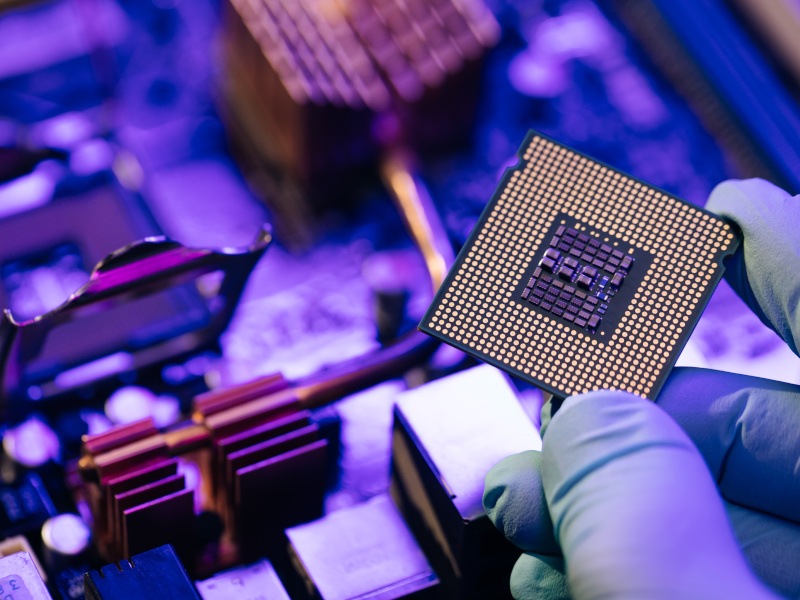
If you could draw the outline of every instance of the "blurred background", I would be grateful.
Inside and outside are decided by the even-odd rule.
[[[278,390],[297,390],[296,406],[328,446],[327,459],[300,477],[315,479],[322,505],[275,527],[290,526],[380,497],[389,490],[394,402],[398,393],[475,365],[463,355],[413,336],[437,279],[435,263],[462,245],[530,128],[700,206],[717,182],[759,175],[795,193],[800,192],[800,3],[796,0],[213,0],[0,0],[0,300],[8,311],[0,331],[4,423],[3,494],[38,499],[21,517],[0,517],[0,538],[21,534],[38,554],[54,553],[40,527],[55,516],[77,512],[88,537],[77,561],[44,560],[52,594],[82,599],[83,571],[164,540],[129,541],[126,527],[157,522],[147,519],[114,525],[107,483],[123,471],[101,472],[99,455],[124,443],[122,433],[82,447],[81,436],[152,418],[132,439],[177,430],[180,440],[164,440],[165,455],[185,457],[213,439],[244,432],[244,425],[211,425],[213,415]],[[800,360],[721,283],[678,362],[800,383]],[[229,484],[205,455],[179,464],[184,488],[192,492],[193,543],[215,548],[245,522],[255,500],[213,497]],[[280,573],[300,571],[312,593],[327,598],[323,583],[239,534],[231,536],[236,550],[203,556],[178,551],[194,579],[268,555]],[[534,422],[542,396],[538,391],[517,383],[515,393]],[[202,395],[235,386],[239,400]],[[257,393],[240,386],[259,380]],[[204,597],[227,597],[206,588]]]

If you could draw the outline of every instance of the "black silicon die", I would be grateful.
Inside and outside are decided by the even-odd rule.
[[[570,326],[600,338],[615,328],[633,296],[640,279],[637,275],[645,273],[651,261],[650,254],[594,229],[562,213],[557,215],[545,237],[548,241],[535,256],[530,269],[524,275],[516,297],[527,308],[557,317]]]

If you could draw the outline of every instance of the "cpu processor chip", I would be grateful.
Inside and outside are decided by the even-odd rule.
[[[421,330],[560,397],[600,389],[625,390],[654,400],[723,273],[723,258],[736,250],[740,240],[731,225],[714,215],[531,131],[520,151],[521,163],[505,175],[420,324]]]

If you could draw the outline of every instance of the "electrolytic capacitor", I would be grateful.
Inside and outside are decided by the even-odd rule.
[[[177,421],[180,416],[180,409],[178,400],[171,396],[158,396],[149,389],[138,386],[125,386],[114,392],[105,403],[105,414],[114,424],[128,424],[151,416],[158,427],[165,427]]]
[[[407,313],[408,302],[416,281],[420,281],[420,275],[424,276],[421,263],[414,254],[400,252],[384,252],[374,254],[367,258],[362,265],[362,275],[372,290],[374,311],[379,341],[383,343],[389,343],[395,340],[401,332]]]
[[[43,466],[49,461],[58,459],[60,454],[60,444],[57,434],[43,421],[34,415],[22,423],[7,430],[3,436],[2,445],[5,455],[14,463],[23,467],[32,469]]]
[[[54,571],[61,570],[73,565],[84,562],[86,555],[90,548],[91,532],[88,526],[79,515],[68,513],[63,513],[50,518],[43,525],[41,530],[42,546],[42,556],[49,570]]]

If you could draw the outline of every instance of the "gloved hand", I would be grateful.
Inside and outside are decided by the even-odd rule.
[[[487,474],[483,505],[496,526],[524,552],[512,571],[511,590],[517,599],[723,599],[800,598],[800,387],[761,379],[701,369],[674,369],[655,404],[625,392],[598,391],[568,398],[550,420],[547,405],[543,411],[543,452],[528,452],[506,458]],[[745,240],[728,265],[727,280],[756,313],[797,352],[800,345],[800,196],[794,197],[763,180],[724,182],[713,191],[706,208],[737,221]]]

